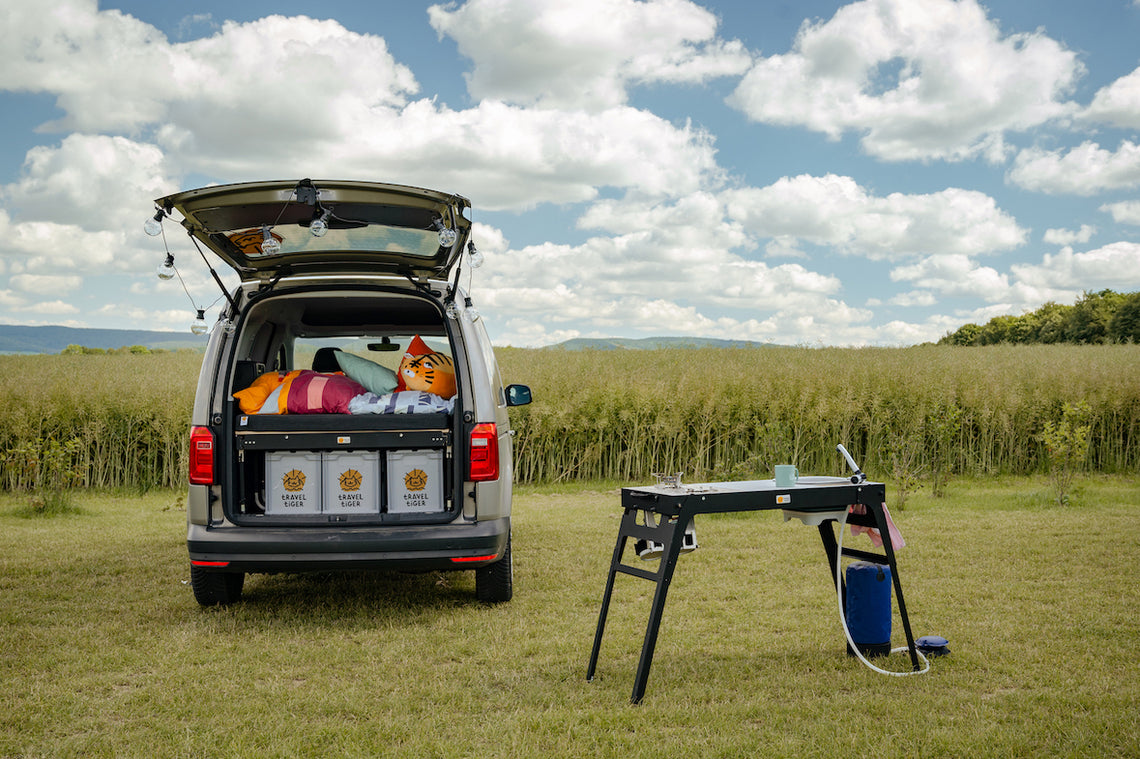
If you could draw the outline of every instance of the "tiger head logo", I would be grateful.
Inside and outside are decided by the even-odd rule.
[[[419,469],[413,469],[405,475],[404,480],[405,486],[408,491],[421,491],[426,487],[428,478],[427,474],[423,471]]]
[[[342,473],[339,478],[341,490],[347,492],[354,492],[359,490],[363,481],[363,477],[361,473],[353,469],[349,469]]]
[[[283,475],[282,483],[285,490],[289,492],[297,492],[303,490],[306,480],[305,474],[301,470],[293,469]]]

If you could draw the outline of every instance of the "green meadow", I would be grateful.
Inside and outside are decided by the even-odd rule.
[[[519,479],[513,515],[516,599],[496,607],[476,603],[472,573],[252,575],[241,603],[225,608],[199,609],[188,584],[184,502],[188,416],[201,359],[196,353],[0,357],[0,756],[437,756],[1140,757],[1140,586],[1133,576],[1140,559],[1140,346],[1044,346],[616,351],[500,350],[504,379],[532,385],[536,403],[513,410]],[[846,655],[832,582],[816,531],[772,513],[708,517],[697,523],[700,550],[683,557],[672,586],[645,699],[639,707],[628,703],[650,603],[650,583],[620,575],[594,682],[585,682],[585,670],[620,511],[619,486],[648,481],[652,472],[685,472],[685,480],[768,476],[774,463],[797,463],[803,473],[841,473],[840,441],[894,497],[911,494],[894,516],[908,543],[898,558],[914,633],[945,635],[952,650],[923,675],[885,678]],[[1080,428],[1084,438],[1063,503],[1057,496],[1047,432]],[[64,509],[41,509],[44,490],[64,494]],[[906,671],[909,662],[894,654],[884,665]],[[1065,428],[1067,407],[1082,412]],[[897,617],[893,643],[904,642]]]
[[[948,637],[951,651],[923,675],[897,678],[875,674],[845,654],[833,588],[816,531],[772,513],[710,517],[697,522],[700,549],[682,558],[672,586],[645,699],[639,707],[628,703],[650,599],[649,582],[619,576],[596,677],[588,684],[584,676],[620,509],[617,483],[520,488],[514,507],[516,599],[495,607],[476,603],[472,573],[263,575],[249,577],[243,602],[228,608],[199,609],[189,589],[181,493],[166,489],[139,494],[91,490],[76,496],[77,513],[51,518],[27,516],[19,494],[0,497],[0,757],[388,756],[393,757],[742,757],[1136,757],[1140,743],[1140,586],[1134,578],[1140,549],[1136,476],[1082,475],[1068,506],[1057,506],[1043,476],[957,479],[941,499],[921,490],[895,518],[908,544],[899,553],[899,569],[915,633]],[[897,653],[879,665],[905,671],[910,664]],[[897,618],[893,643],[903,642]]]

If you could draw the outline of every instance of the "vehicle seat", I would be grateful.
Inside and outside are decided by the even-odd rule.
[[[312,361],[312,368],[314,371],[327,373],[341,371],[339,363],[335,355],[340,349],[332,347],[324,347],[317,350]]]

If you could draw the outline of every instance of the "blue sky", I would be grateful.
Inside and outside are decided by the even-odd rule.
[[[204,184],[258,179],[349,178],[412,184],[461,193],[474,201],[477,243],[487,258],[469,285],[497,343],[534,347],[577,337],[685,335],[805,345],[906,345],[936,339],[964,323],[1074,300],[1087,290],[1140,291],[1140,0],[1039,1],[863,0],[856,2],[693,2],[686,0],[471,0],[441,4],[406,2],[289,2],[96,3],[79,0],[6,0],[0,14],[0,323],[185,330],[201,306],[215,319],[219,293],[185,237],[172,228],[171,244],[190,295],[153,275],[162,245],[141,232],[155,197]]]

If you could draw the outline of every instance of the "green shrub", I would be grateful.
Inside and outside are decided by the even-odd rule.
[[[15,447],[7,450],[4,455],[5,464],[16,478],[17,489],[30,493],[28,514],[51,516],[77,512],[72,499],[73,488],[81,482],[83,475],[79,463],[80,442],[74,439],[62,442],[53,438],[48,440],[38,439],[26,441]]]
[[[1078,470],[1084,466],[1089,447],[1090,411],[1087,402],[1081,401],[1075,404],[1064,403],[1059,421],[1046,421],[1042,431],[1038,437],[1045,446],[1047,453],[1049,479],[1053,485],[1059,506],[1067,504],[1072,482]]]

